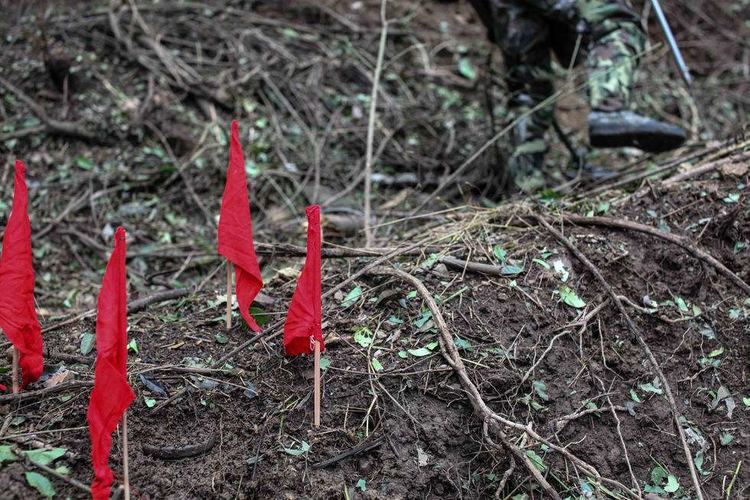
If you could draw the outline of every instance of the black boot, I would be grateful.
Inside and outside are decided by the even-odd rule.
[[[647,152],[656,153],[667,151],[680,147],[686,140],[686,134],[684,130],[677,126],[640,115],[631,111],[616,111],[612,112],[592,111],[588,117],[588,122],[590,143],[592,147],[605,148],[635,147]]]

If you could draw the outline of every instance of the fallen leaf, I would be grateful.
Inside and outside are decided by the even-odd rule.
[[[342,306],[345,310],[350,307],[356,303],[362,294],[362,289],[359,285],[349,292],[342,302]]]
[[[26,472],[25,475],[26,480],[29,485],[37,490],[43,497],[50,498],[55,496],[56,492],[50,480],[41,474],[31,471],[33,472]]]
[[[44,383],[45,387],[49,388],[54,387],[68,380],[73,378],[73,373],[68,370],[64,368],[62,368],[51,375],[46,379]]]
[[[576,292],[567,286],[562,286],[559,291],[561,298],[565,304],[578,309],[584,308],[586,304],[576,293]]]

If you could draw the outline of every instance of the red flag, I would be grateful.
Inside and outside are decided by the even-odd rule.
[[[32,263],[31,236],[30,223],[27,212],[27,189],[25,179],[25,165],[18,159],[15,164],[15,180],[12,210],[5,229],[0,260],[0,327],[18,351],[24,386],[38,379],[43,369],[42,341],[41,330],[35,309],[34,296],[35,276]]]
[[[239,139],[238,123],[234,119],[231,124],[231,136],[229,162],[218,227],[218,252],[235,265],[235,291],[241,315],[253,331],[260,332],[260,328],[249,312],[250,306],[262,287],[263,283],[253,243],[252,223],[247,188],[244,157]]]
[[[321,321],[322,312],[321,295],[321,243],[320,210],[319,204],[307,207],[306,211],[308,222],[307,253],[306,260],[298,281],[287,316],[284,328],[284,345],[286,353],[290,355],[307,354],[313,353],[312,338],[316,339],[320,344],[322,353],[325,349],[322,336]]]
[[[120,226],[115,232],[115,245],[104,275],[98,299],[96,330],[96,340],[97,358],[95,372],[95,384],[91,394],[87,417],[90,431],[92,460],[95,477],[91,485],[92,495],[95,500],[109,498],[113,474],[108,465],[108,460],[111,448],[111,436],[122,416],[134,398],[133,392],[127,381],[127,290],[125,260],[126,253],[125,230]]]

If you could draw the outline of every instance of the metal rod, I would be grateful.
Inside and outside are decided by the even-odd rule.
[[[659,0],[651,0],[652,5],[668,43],[676,63],[680,71],[682,77],[688,87],[692,86],[692,80],[689,69],[678,46],[660,3]]]

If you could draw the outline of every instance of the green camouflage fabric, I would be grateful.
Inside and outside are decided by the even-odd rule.
[[[577,64],[585,60],[588,71],[588,93],[592,109],[603,111],[616,111],[627,107],[639,57],[645,46],[645,37],[638,18],[626,0],[470,0],[487,28],[489,38],[500,46],[505,60],[505,79],[511,95],[511,106],[516,117],[538,106],[554,92],[551,58],[553,52],[563,67]],[[548,104],[521,121],[515,129],[514,142],[536,150],[544,150],[544,133],[552,123],[554,108]]]

